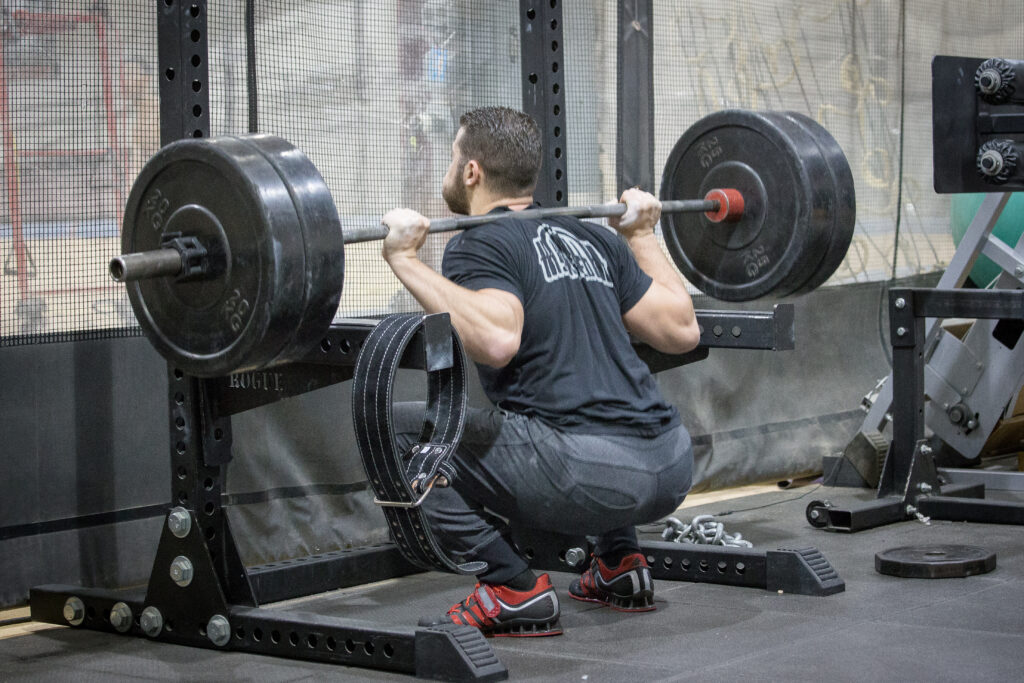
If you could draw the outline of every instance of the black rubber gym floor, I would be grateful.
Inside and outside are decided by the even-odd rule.
[[[862,681],[1004,681],[1024,679],[1024,527],[945,522],[904,522],[848,535],[815,530],[804,521],[804,506],[813,498],[843,502],[870,498],[871,494],[846,488],[809,491],[809,487],[714,503],[681,511],[683,517],[777,504],[721,517],[730,533],[740,532],[761,550],[812,545],[820,549],[846,582],[846,592],[826,597],[813,597],[707,584],[656,582],[656,612],[628,615],[565,597],[571,574],[551,575],[562,600],[563,636],[489,640],[514,681]],[[184,681],[415,680],[408,676],[252,655],[189,648],[62,627],[0,641],[0,681],[129,680]],[[354,618],[387,625],[414,625],[419,616],[440,612],[467,595],[473,584],[464,578],[431,572],[282,603],[290,609]],[[989,574],[955,579],[902,579],[875,573],[874,554],[894,546],[958,543],[981,546],[997,553],[997,568]],[[1024,495],[990,491],[990,499],[1024,501]]]

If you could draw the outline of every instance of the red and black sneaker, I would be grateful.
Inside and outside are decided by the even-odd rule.
[[[478,583],[475,589],[466,599],[450,608],[444,617],[420,619],[419,626],[427,626],[448,623],[467,625],[479,628],[484,635],[490,637],[532,637],[558,635],[563,632],[559,622],[560,611],[558,599],[547,574],[542,574],[537,580],[533,589],[526,591],[517,591],[505,586]]]
[[[578,600],[600,603],[609,606],[618,611],[631,612],[651,611],[655,609],[653,594],[653,582],[647,561],[640,552],[624,556],[616,568],[610,568],[599,558],[593,557],[590,567],[576,580],[570,585],[569,592],[571,597]]]

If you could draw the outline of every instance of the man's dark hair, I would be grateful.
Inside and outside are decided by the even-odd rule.
[[[541,144],[539,127],[532,117],[520,111],[505,107],[483,107],[464,113],[460,118],[460,125],[463,130],[459,145],[462,164],[471,159],[478,161],[483,169],[493,190],[510,195],[531,194],[536,186],[541,164]]]

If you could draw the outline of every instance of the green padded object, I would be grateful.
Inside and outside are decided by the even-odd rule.
[[[1020,193],[1013,193],[992,231],[994,235],[1011,247],[1015,246],[1024,229],[1024,196]],[[972,194],[952,194],[950,218],[951,230],[954,243],[958,246],[985,196],[982,192]],[[980,254],[970,274],[970,278],[977,287],[985,287],[1001,273],[1001,268],[987,257]]]

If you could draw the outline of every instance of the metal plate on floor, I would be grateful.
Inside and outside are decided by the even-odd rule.
[[[904,578],[961,578],[973,575],[988,573],[996,567],[996,553],[982,548],[974,546],[940,544],[940,545],[907,546],[889,549],[876,554],[875,559],[875,568],[879,573]]]

